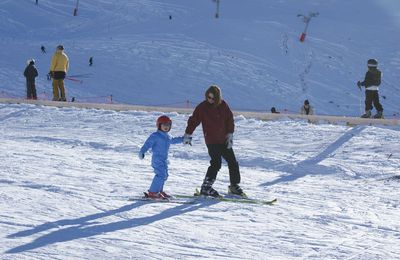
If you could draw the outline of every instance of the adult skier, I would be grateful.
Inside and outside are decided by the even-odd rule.
[[[53,80],[52,84],[53,88],[53,101],[66,101],[65,89],[64,84],[64,80],[69,67],[69,60],[68,56],[64,53],[64,49],[63,45],[58,45],[54,54],[51,61],[50,71],[49,73],[51,77]]]
[[[37,98],[37,96],[35,84],[35,79],[38,75],[38,72],[35,66],[35,60],[33,59],[31,59],[27,61],[28,64],[24,71],[23,75],[24,75],[26,79],[27,93],[27,99],[32,99],[36,100]]]
[[[365,86],[365,113],[360,117],[365,118],[371,118],[372,102],[375,107],[378,113],[374,115],[374,118],[383,118],[383,108],[379,100],[379,95],[378,90],[381,83],[381,79],[382,73],[377,67],[378,63],[376,59],[369,59],[367,64],[368,70],[366,73],[364,81],[358,81],[357,84],[361,91],[361,86]]]
[[[211,160],[206,175],[202,184],[200,194],[219,198],[219,194],[212,186],[216,180],[217,174],[221,167],[222,157],[227,161],[229,170],[230,182],[228,189],[228,193],[240,195],[244,197],[246,196],[239,184],[241,179],[238,163],[232,148],[233,144],[234,122],[233,114],[228,105],[222,98],[221,90],[218,86],[212,85],[205,91],[205,100],[198,105],[188,120],[184,138],[184,144],[191,144],[191,137],[197,126],[201,123],[205,140]]]

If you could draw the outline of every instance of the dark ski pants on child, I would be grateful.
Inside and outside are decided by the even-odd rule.
[[[377,111],[383,112],[383,108],[379,101],[379,94],[377,90],[366,90],[365,93],[366,98],[365,99],[365,111],[372,110],[372,107],[373,109],[372,102]]]
[[[206,174],[206,178],[213,180],[215,180],[218,172],[220,170],[222,162],[222,158],[224,158],[228,165],[230,181],[232,185],[240,183],[240,175],[239,166],[232,148],[228,150],[225,144],[209,144],[207,146],[209,154],[211,158],[209,167]]]

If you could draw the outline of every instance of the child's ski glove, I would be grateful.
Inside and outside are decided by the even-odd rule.
[[[226,139],[225,144],[227,145],[227,149],[231,149],[233,145],[233,133],[229,133],[226,135]]]
[[[188,134],[185,133],[183,137],[183,144],[187,144],[192,145],[191,143],[192,139],[192,136]]]
[[[141,152],[140,151],[138,155],[139,159],[143,160],[141,159],[144,159],[145,155],[145,154]]]
[[[360,81],[358,81],[357,84],[358,87],[361,91],[361,86],[362,86]]]

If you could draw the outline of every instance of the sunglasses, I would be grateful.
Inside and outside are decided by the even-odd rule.
[[[170,127],[171,127],[172,124],[170,123],[162,123],[161,126]]]

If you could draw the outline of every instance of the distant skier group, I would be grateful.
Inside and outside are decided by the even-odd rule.
[[[69,59],[67,55],[64,50],[64,45],[58,45],[52,57],[49,71],[47,75],[47,79],[52,81],[52,85],[53,101],[67,101],[65,86],[64,81],[66,77],[67,73],[69,69]],[[25,69],[23,74],[26,79],[27,99],[37,100],[37,95],[35,79],[39,74],[37,69],[35,65],[36,61],[32,58],[27,61],[27,65]],[[42,44],[41,49],[42,54],[46,54],[46,48]],[[93,57],[89,57],[89,66],[93,66]]]
[[[365,113],[360,118],[372,118],[383,119],[383,108],[380,102],[379,97],[379,87],[381,83],[381,79],[382,75],[381,71],[377,67],[379,62],[375,59],[369,59],[367,63],[368,70],[363,81],[358,81],[357,85],[361,91],[363,89],[360,87],[365,87]],[[314,115],[314,108],[310,104],[309,100],[306,99],[300,109],[300,115]],[[275,107],[270,108],[272,114],[281,113],[277,111]],[[375,106],[377,113],[372,117],[372,110]]]
[[[65,77],[69,67],[69,57],[65,54],[63,45],[58,45],[55,52],[52,57],[51,61],[50,70],[46,77],[50,80],[53,79],[52,83],[53,91],[53,101],[66,101],[65,89],[64,82]],[[35,83],[35,79],[38,75],[38,71],[35,65],[35,60],[30,58],[27,62],[27,66],[24,71],[24,75],[26,79],[27,93],[27,99],[32,99],[36,100],[37,96]],[[41,45],[41,50],[44,55],[46,52],[45,47]]]

